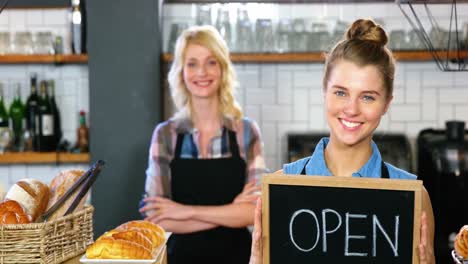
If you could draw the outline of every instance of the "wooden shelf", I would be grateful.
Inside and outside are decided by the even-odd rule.
[[[72,54],[68,55],[33,55],[11,54],[5,55],[0,55],[0,64],[86,64],[88,61],[88,55],[85,54],[77,55]]]
[[[52,163],[90,163],[90,153],[82,153],[78,154],[70,153],[43,152],[8,152],[0,155],[0,164],[29,164]]]
[[[316,63],[324,62],[324,52],[311,52],[307,53],[231,53],[231,60],[235,63],[303,63],[318,62]],[[398,61],[429,61],[433,60],[432,53],[425,51],[395,51],[394,54]],[[164,53],[162,56],[162,60],[167,63],[172,61],[172,54]],[[468,59],[468,50],[460,51],[460,57],[463,59]],[[449,52],[449,58],[454,59],[458,56],[456,52]],[[438,54],[441,58],[445,58],[448,54],[445,52],[438,52]]]

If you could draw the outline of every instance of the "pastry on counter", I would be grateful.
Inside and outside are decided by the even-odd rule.
[[[468,259],[468,225],[464,225],[460,230],[456,237],[455,242],[455,249],[457,253],[459,256],[465,258],[463,259]]]
[[[136,220],[125,223],[112,230],[105,233],[97,239],[95,243],[88,248],[86,252],[86,257],[90,259],[152,259],[158,248],[165,240],[165,231],[159,226],[151,222],[140,220]]]
[[[24,209],[17,201],[13,200],[7,200],[1,203],[0,204],[0,225],[5,224],[20,224],[29,223],[31,222],[30,218],[26,213]]]
[[[99,239],[86,250],[86,257],[90,259],[152,259],[152,255],[151,251],[138,243],[122,239],[118,239],[111,237],[103,237]]]
[[[153,244],[153,248],[155,248],[159,246],[164,242],[165,238],[165,232],[162,227],[158,225],[148,221],[140,220],[133,220],[135,221],[130,221],[121,225],[116,228],[118,230],[141,230],[141,232],[148,234]]]

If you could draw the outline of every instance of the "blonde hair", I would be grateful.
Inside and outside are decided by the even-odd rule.
[[[366,19],[357,19],[350,27],[347,31],[343,39],[335,45],[327,56],[323,81],[323,86],[325,90],[330,73],[339,61],[344,60],[354,63],[361,67],[372,65],[376,67],[382,76],[383,83],[387,93],[385,97],[391,98],[393,91],[393,86],[395,71],[395,60],[391,52],[386,46],[388,39],[387,35],[383,28],[372,20]]]
[[[175,116],[185,113],[187,113],[192,117],[191,95],[186,86],[183,79],[183,70],[186,51],[189,44],[195,44],[203,46],[211,51],[221,67],[221,77],[218,97],[220,105],[220,112],[225,116],[238,120],[242,118],[242,111],[240,106],[234,97],[234,90],[237,85],[235,72],[229,56],[229,51],[225,42],[217,30],[212,26],[192,26],[181,33],[176,42],[173,61],[168,76],[168,80],[171,92],[171,95],[177,109]]]

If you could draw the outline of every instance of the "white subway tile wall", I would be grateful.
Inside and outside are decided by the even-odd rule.
[[[56,101],[61,112],[62,126],[64,137],[73,144],[76,142],[76,131],[78,127],[80,109],[89,112],[89,94],[88,71],[87,65],[67,65],[33,64],[7,65],[0,65],[0,81],[4,86],[6,107],[11,104],[14,94],[15,87],[18,82],[21,86],[21,95],[24,103],[30,93],[30,83],[29,78],[32,73],[37,73],[38,80],[55,79]],[[24,9],[12,10],[6,9],[0,16],[0,31],[7,31],[13,33],[19,31],[28,31],[32,32],[45,31],[51,31],[54,36],[59,35],[63,37],[64,53],[70,53],[70,40],[68,16],[68,9],[36,9],[28,10]],[[30,177],[48,182],[60,171],[73,168],[86,170],[89,164],[70,164],[22,165],[0,165],[0,184],[6,190],[19,179]]]
[[[235,68],[239,77],[241,101],[246,114],[257,121],[264,135],[265,153],[267,164],[271,171],[280,170],[286,159],[286,135],[291,132],[328,131],[323,110],[322,84],[323,64],[319,63],[297,64],[236,64]],[[443,128],[446,120],[459,119],[468,123],[468,73],[440,72],[433,61],[425,62],[398,62],[395,82],[393,103],[388,112],[382,119],[378,132],[406,133],[413,145],[420,130],[428,127]],[[280,8],[272,4],[249,4],[249,10],[257,9],[262,11],[248,13],[252,22],[259,18],[272,18],[275,24],[281,18],[304,18],[309,23],[324,21],[333,26],[333,21],[340,20],[348,23],[359,17],[372,17],[385,26],[386,31],[401,29],[408,31],[411,27],[396,4],[391,3],[373,4],[280,4]],[[168,5],[163,6],[163,16],[165,35],[171,23],[183,20],[190,25],[195,24],[196,5]],[[436,16],[441,27],[448,29],[450,14],[450,5],[437,5],[437,8],[429,6],[432,13]],[[464,23],[468,22],[468,5],[458,5],[458,18]],[[236,18],[234,9],[230,18],[233,26]],[[167,50],[167,36],[163,47]],[[213,22],[216,14],[213,10]],[[417,12],[424,11],[418,8]]]
[[[273,171],[278,170],[286,160],[286,137],[289,132],[319,132],[328,130],[323,111],[323,102],[320,76],[316,73],[321,71],[323,64],[317,63],[306,69],[294,70],[289,74],[279,70],[287,65],[276,68],[278,72],[273,74],[277,76],[290,76],[289,81],[282,81],[280,77],[276,89],[269,90],[267,96],[257,89],[249,87],[248,83],[240,83],[241,93],[246,95],[246,101],[242,105],[247,114],[254,113],[253,117],[259,124],[265,139],[265,153],[268,167]],[[445,120],[458,119],[468,123],[468,86],[464,85],[468,80],[468,74],[464,72],[452,73],[441,72],[430,62],[419,63],[423,71],[416,71],[418,67],[413,64],[410,71],[400,71],[397,77],[396,83],[402,83],[401,87],[395,87],[394,100],[387,114],[383,117],[378,132],[394,132],[407,134],[411,141],[415,140],[420,130],[431,127],[440,129],[444,128]],[[424,76],[438,75],[438,81],[434,84],[428,83],[424,86]],[[259,64],[257,75],[263,78],[261,68],[264,64]],[[243,67],[236,66],[238,76],[243,74]],[[399,63],[398,67],[405,69],[408,63]],[[425,66],[431,63],[430,72]],[[247,74],[252,75],[252,67]],[[275,96],[276,92],[276,101],[271,101]],[[268,146],[273,143],[277,146]]]

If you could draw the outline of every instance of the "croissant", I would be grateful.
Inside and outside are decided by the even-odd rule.
[[[116,239],[112,237],[103,237],[99,239],[86,250],[86,257],[90,259],[152,259],[152,254],[150,250],[139,244],[131,241],[120,239]]]
[[[459,256],[463,257],[464,259],[468,259],[468,225],[464,225],[460,230],[455,239],[455,249]]]

